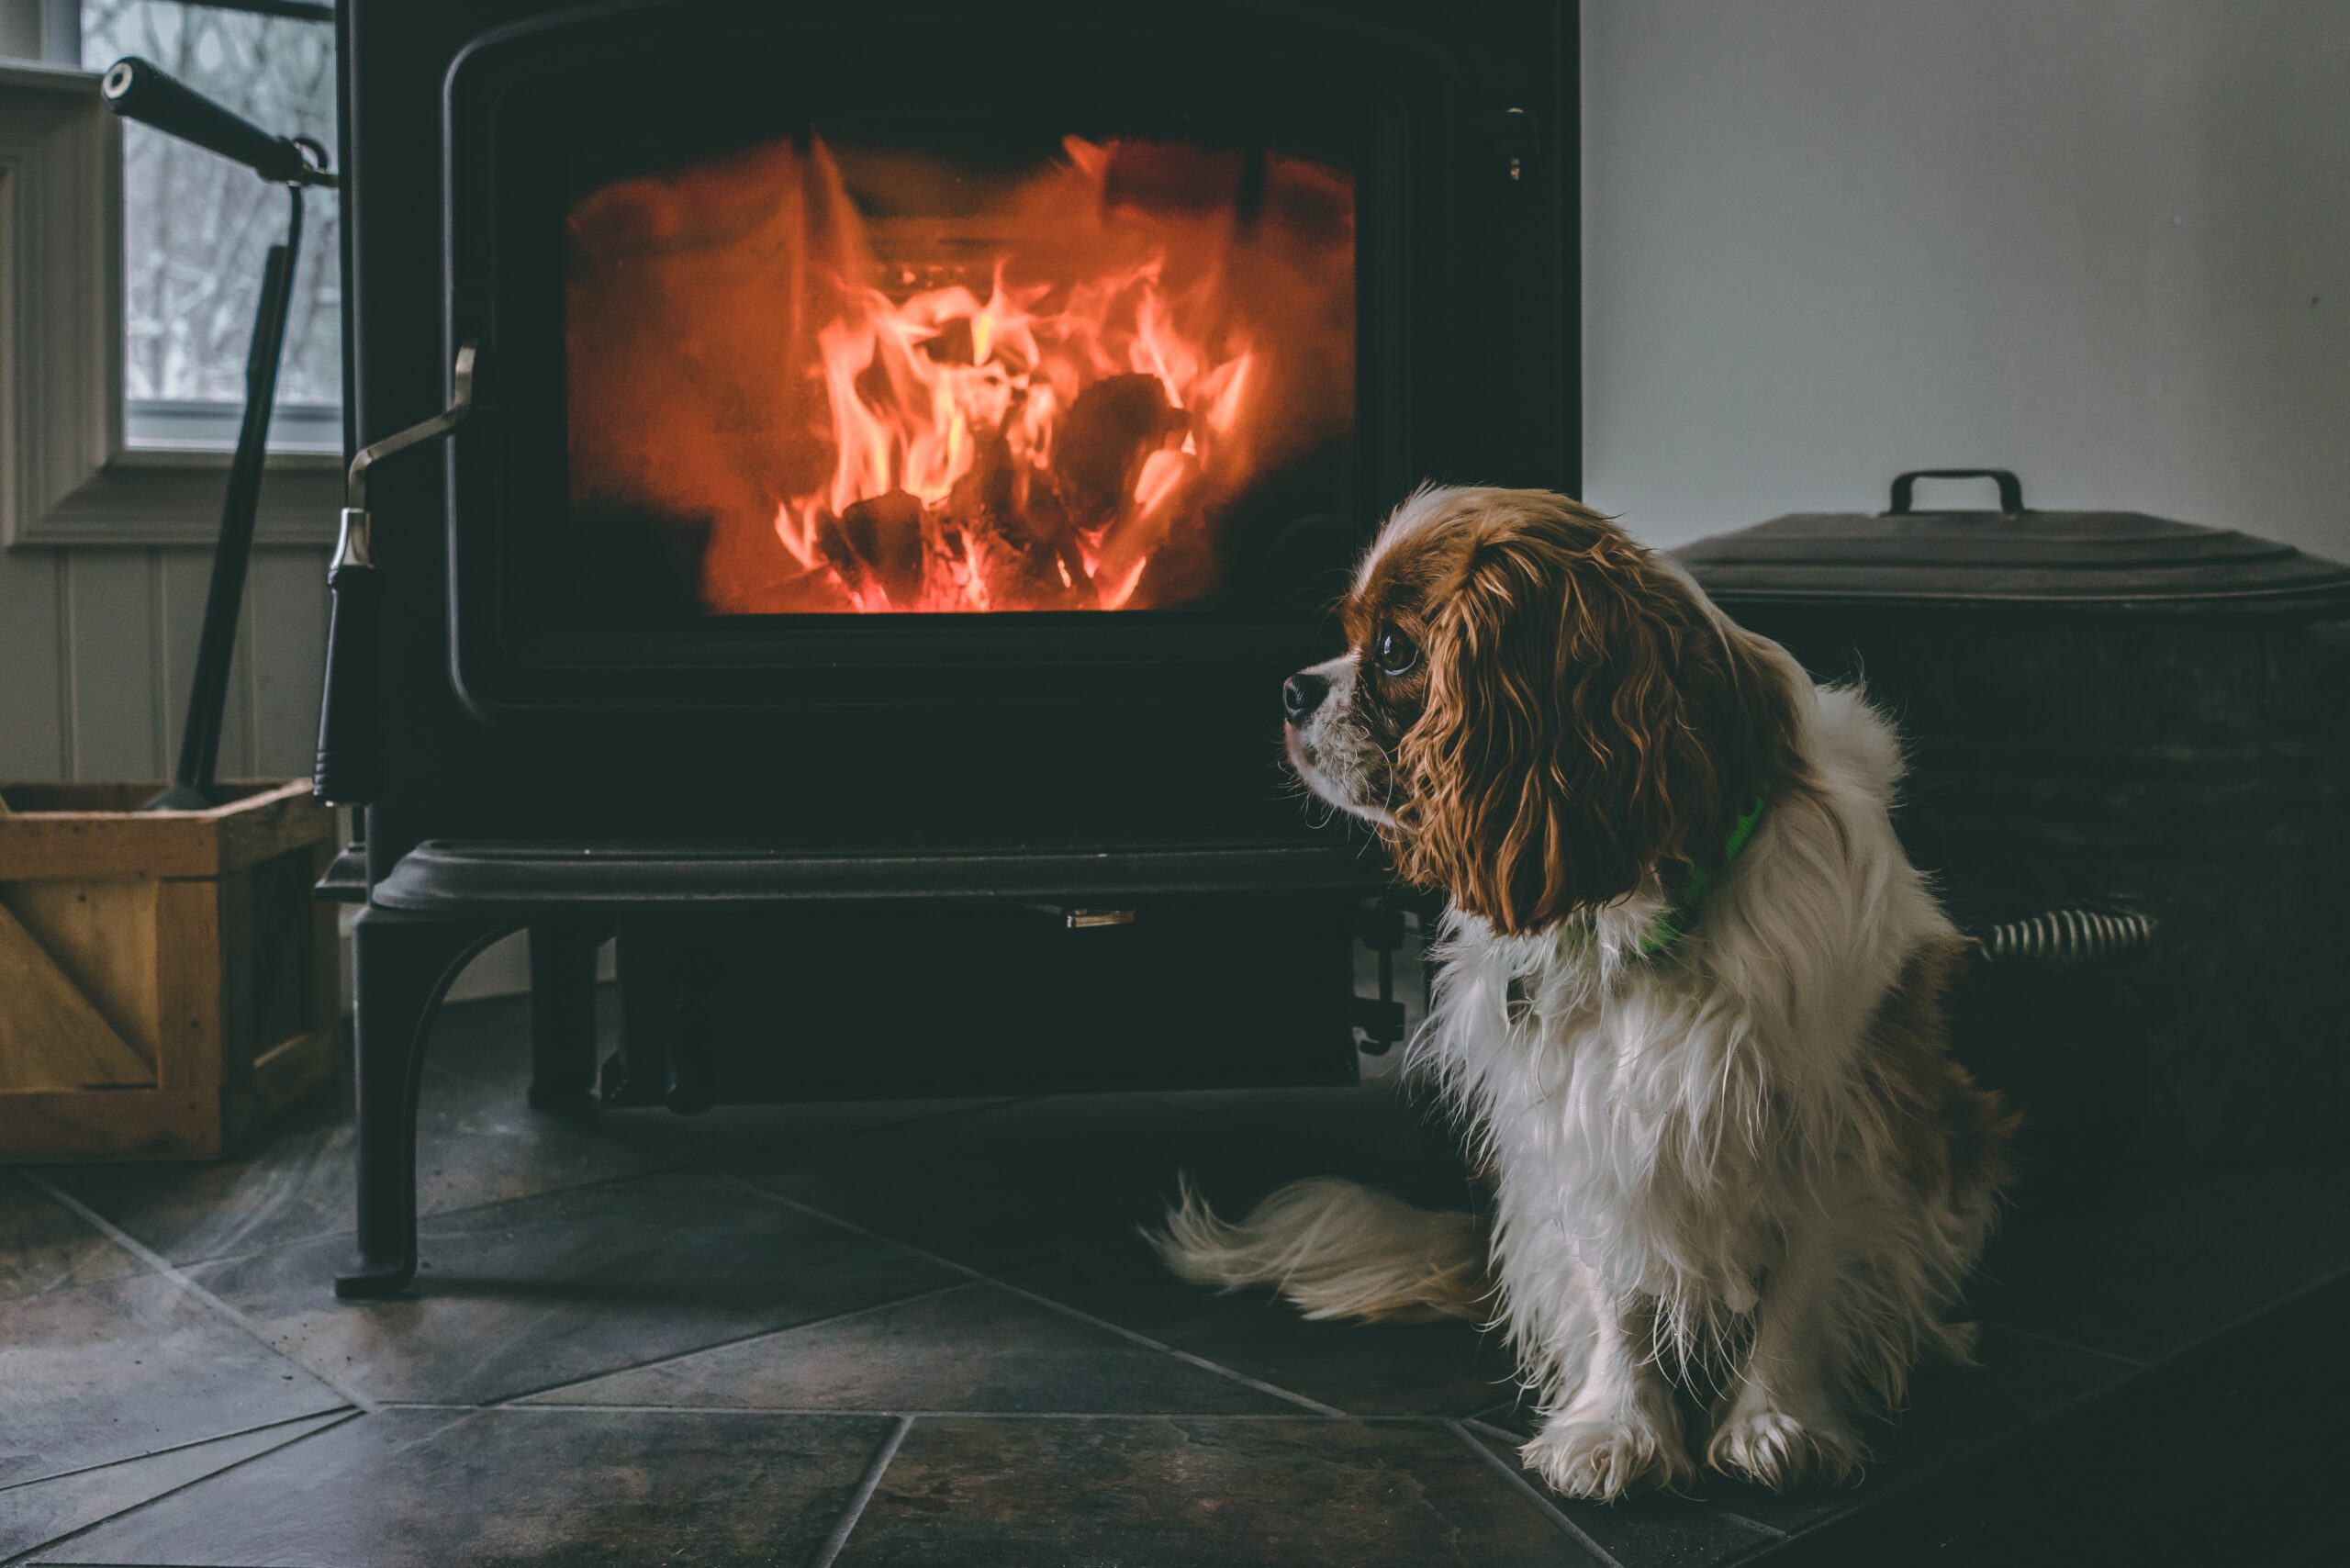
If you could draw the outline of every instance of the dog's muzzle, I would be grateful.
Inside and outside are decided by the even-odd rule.
[[[1282,688],[1283,707],[1288,722],[1293,724],[1302,723],[1318,709],[1329,693],[1330,684],[1326,678],[1309,670],[1298,672],[1286,679]]]

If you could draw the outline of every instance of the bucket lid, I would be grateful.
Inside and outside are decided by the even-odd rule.
[[[1796,513],[1695,542],[1673,553],[1711,593],[1724,598],[1832,600],[1922,600],[1976,603],[2050,602],[2189,605],[2350,594],[2350,567],[2256,536],[2131,512],[2031,510],[2025,507],[2017,476],[2000,469],[1917,470],[1897,476],[1886,513]],[[1990,478],[1999,487],[1999,510],[1924,510],[1911,507],[1914,482],[1921,478]]]

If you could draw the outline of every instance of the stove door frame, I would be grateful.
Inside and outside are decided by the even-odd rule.
[[[811,8],[675,4],[552,13],[479,37],[459,51],[445,78],[442,185],[448,341],[483,343],[482,389],[474,422],[453,446],[447,498],[451,673],[456,695],[476,720],[494,726],[539,715],[635,710],[728,711],[1015,703],[1029,708],[1256,701],[1268,679],[1321,655],[1331,637],[1326,618],[1311,612],[1177,611],[680,619],[625,631],[558,632],[532,624],[530,588],[547,574],[548,453],[561,454],[561,289],[514,236],[531,172],[526,116],[533,95],[616,82],[656,48],[723,57],[737,94],[766,91],[762,64],[797,51],[852,59],[878,34]],[[1033,26],[1059,28],[1087,50],[1142,51],[1157,62],[1248,59],[1258,70],[1224,95],[1243,101],[1286,79],[1295,99],[1359,104],[1357,530],[1425,476],[1569,486],[1576,480],[1574,360],[1538,353],[1559,326],[1572,344],[1576,270],[1558,192],[1573,187],[1572,157],[1521,157],[1541,134],[1471,97],[1475,67],[1427,36],[1353,17],[1271,6],[1192,5],[1130,16],[1116,7],[1011,6]],[[1495,340],[1524,322],[1538,353],[1512,353]],[[890,36],[903,32],[926,7],[893,11]],[[1320,72],[1324,91],[1305,91],[1306,72]]]

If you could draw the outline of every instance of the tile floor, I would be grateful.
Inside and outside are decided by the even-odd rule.
[[[0,1562],[143,1564],[758,1563],[1086,1565],[1384,1564],[1717,1564],[1759,1557],[1908,1562],[1888,1545],[1958,1541],[1992,1493],[2020,1495],[2106,1405],[2129,1416],[2244,1388],[2231,1345],[2276,1361],[2258,1336],[2350,1304],[2350,1187],[2341,1163],[2271,1175],[2135,1177],[2017,1209],[1982,1288],[1984,1366],[1929,1375],[1862,1485],[1776,1496],[1723,1484],[1607,1507],[1550,1499],[1520,1474],[1512,1449],[1525,1424],[1500,1348],[1466,1326],[1367,1328],[1307,1324],[1263,1297],[1208,1295],[1166,1277],[1135,1238],[1183,1167],[1225,1203],[1317,1170],[1359,1174],[1432,1203],[1462,1190],[1452,1151],[1386,1089],[731,1109],[701,1118],[528,1110],[520,1004],[490,1002],[446,1011],[428,1069],[422,1149],[425,1273],[412,1299],[363,1306],[332,1298],[351,1205],[351,1132],[337,1105],[316,1106],[228,1163],[0,1171]]]

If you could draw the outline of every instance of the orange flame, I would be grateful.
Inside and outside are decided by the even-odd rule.
[[[780,144],[671,176],[609,185],[574,208],[570,330],[574,498],[713,521],[701,589],[709,607],[730,611],[1117,609],[1183,601],[1215,589],[1219,517],[1274,462],[1349,423],[1352,342],[1351,192],[1343,174],[1281,158],[1259,177],[1278,200],[1251,214],[1199,196],[1236,175],[1238,161],[1190,149],[1069,140],[1062,163],[971,220],[867,218],[828,146]],[[979,269],[962,262],[976,228],[994,252]]]

